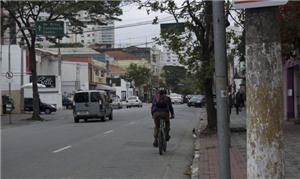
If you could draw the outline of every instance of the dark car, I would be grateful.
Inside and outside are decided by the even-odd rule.
[[[66,109],[72,109],[73,108],[73,104],[72,100],[71,100],[67,97],[66,96],[62,96],[62,105],[66,107]]]
[[[2,110],[4,114],[5,114],[12,111],[14,108],[14,103],[13,99],[6,95],[3,95],[2,98]]]
[[[193,95],[187,104],[187,106],[192,107],[190,106],[201,107],[205,105],[205,100],[204,96],[200,95],[195,95],[194,97]]]
[[[57,108],[56,110],[56,107],[50,104],[44,103],[40,101],[39,105],[40,111],[40,112],[44,112],[46,114],[51,114],[52,112],[56,112]],[[33,99],[31,98],[25,98],[24,101],[24,111],[33,111]]]

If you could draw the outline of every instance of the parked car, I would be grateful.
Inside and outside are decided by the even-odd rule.
[[[127,97],[126,104],[127,108],[134,107],[134,106],[138,107],[142,107],[142,103],[138,96],[132,96],[128,98]]]
[[[80,119],[84,119],[86,121],[91,118],[100,118],[104,122],[107,116],[109,118],[109,120],[113,120],[113,110],[111,106],[112,101],[109,97],[105,91],[99,90],[88,90],[86,91],[79,91],[75,93],[74,98],[73,114],[75,123],[78,123]]]
[[[205,104],[205,100],[204,96],[200,95],[195,95],[194,97],[193,95],[187,104],[188,107],[194,106],[197,107],[203,107]]]
[[[12,111],[13,109],[14,111],[14,102],[12,98],[6,95],[3,95],[2,98],[2,110],[4,114],[5,114]]]
[[[66,96],[62,96],[62,105],[66,107],[66,109],[72,109],[73,108],[73,104],[72,100],[71,100],[67,97]]]
[[[122,104],[120,98],[121,97],[116,96],[114,98],[113,96],[112,103],[111,104],[114,109],[121,109],[122,108]]]
[[[40,112],[44,112],[46,114],[51,114],[52,112],[56,112],[57,110],[55,106],[50,104],[45,103],[40,101],[39,104]],[[24,111],[33,111],[33,98],[24,98]]]
[[[171,100],[172,103],[175,104],[183,104],[183,99],[182,95],[174,93],[171,93],[169,96]]]

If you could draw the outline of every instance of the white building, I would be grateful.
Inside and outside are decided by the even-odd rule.
[[[176,54],[171,50],[165,47],[163,49],[161,62],[162,66],[168,65],[166,66],[183,66],[183,65],[179,63],[179,59],[177,54]]]
[[[73,34],[70,32],[71,26],[69,22],[66,22],[66,31],[68,34],[69,38],[63,38],[62,43],[81,43],[85,46],[88,46],[92,44],[97,44],[106,45],[111,48],[114,46],[115,31],[114,30],[114,23],[113,21],[109,21],[108,20],[107,25],[103,25],[91,24],[86,11],[82,11],[78,12],[78,19],[86,25],[85,29],[84,27],[83,29],[83,33],[81,34]]]

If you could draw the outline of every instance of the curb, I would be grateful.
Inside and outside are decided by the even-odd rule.
[[[194,155],[191,167],[191,179],[199,179],[199,174],[200,158],[200,144],[199,135],[197,135],[196,139],[195,137],[194,148]]]

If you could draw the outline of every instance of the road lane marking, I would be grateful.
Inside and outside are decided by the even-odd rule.
[[[67,149],[71,148],[71,146],[67,146],[62,148],[61,148],[57,150],[53,151],[53,153],[57,153]]]
[[[113,130],[109,130],[109,131],[104,132],[104,134],[108,134],[113,132]]]
[[[133,122],[128,123],[128,125],[132,125],[136,123],[137,122],[131,121]]]

